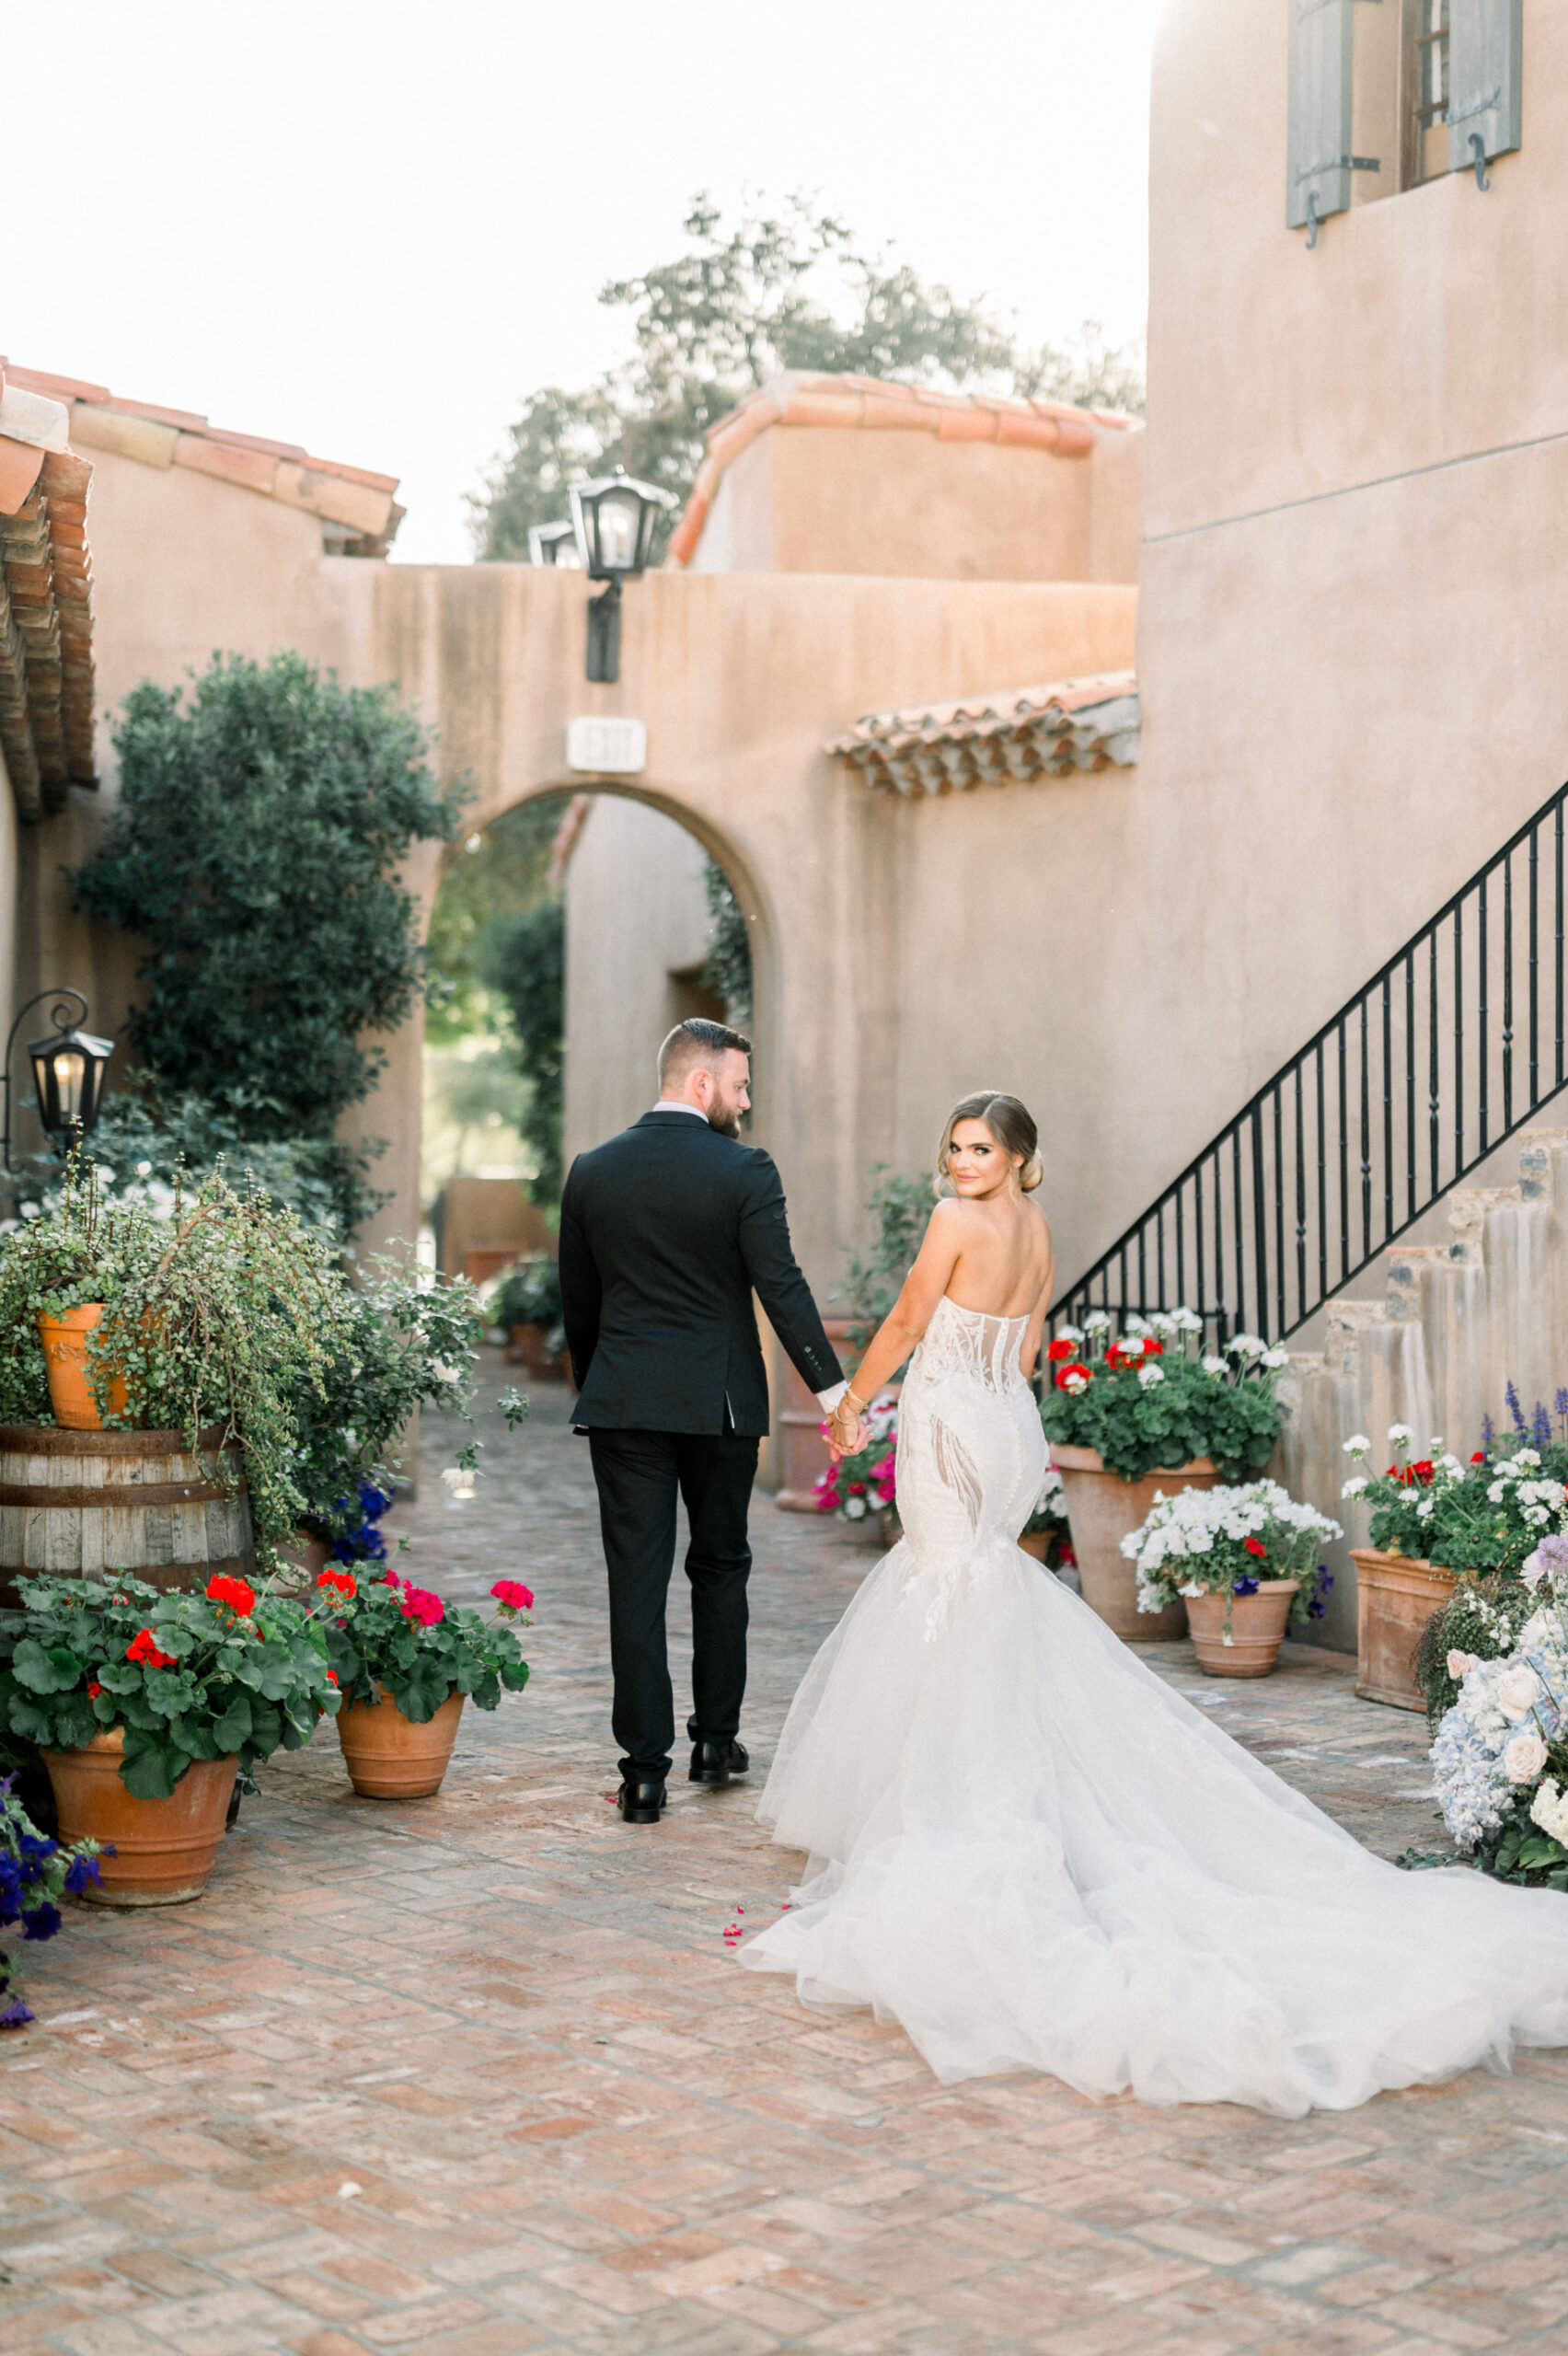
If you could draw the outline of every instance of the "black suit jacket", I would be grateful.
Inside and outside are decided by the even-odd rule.
[[[580,1395],[573,1420],[581,1426],[762,1437],[768,1429],[767,1383],[752,1296],[755,1288],[783,1346],[810,1389],[818,1392],[841,1380],[841,1370],[790,1246],[783,1189],[776,1166],[766,1152],[725,1137],[689,1113],[651,1111],[624,1133],[574,1160],[561,1204],[559,1253],[563,1320]]]

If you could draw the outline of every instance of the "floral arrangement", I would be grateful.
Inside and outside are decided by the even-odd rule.
[[[1451,1595],[1428,1620],[1415,1650],[1412,1673],[1425,1702],[1429,1726],[1434,1729],[1458,1700],[1466,1672],[1478,1662],[1504,1659],[1516,1651],[1521,1630],[1538,1608],[1532,1589],[1517,1577],[1500,1574],[1460,1576]],[[1542,1545],[1557,1543],[1550,1538]]]
[[[1220,1352],[1203,1349],[1203,1320],[1183,1307],[1172,1312],[1125,1320],[1120,1335],[1113,1337],[1110,1313],[1099,1310],[1087,1315],[1082,1328],[1065,1325],[1048,1345],[1042,1417],[1048,1440],[1097,1450],[1107,1468],[1129,1481],[1207,1456],[1231,1482],[1260,1472],[1272,1451],[1283,1418],[1273,1380],[1288,1354],[1249,1334],[1239,1334]]]
[[[40,1942],[55,1936],[63,1923],[58,1900],[64,1894],[78,1895],[99,1879],[97,1842],[87,1841],[68,1848],[38,1830],[14,1790],[15,1777],[0,1778],[0,1929],[21,1923],[23,1941]],[[19,2027],[34,2017],[19,1994],[20,1969],[13,1957],[0,1951],[0,2030]]]
[[[1445,1449],[1440,1437],[1430,1439],[1425,1456],[1412,1458],[1412,1432],[1401,1423],[1389,1426],[1388,1438],[1393,1461],[1382,1474],[1354,1473],[1343,1484],[1343,1496],[1368,1507],[1372,1546],[1467,1573],[1516,1575],[1523,1561],[1548,1530],[1568,1526],[1568,1447],[1550,1440],[1543,1450],[1521,1418],[1519,1428],[1501,1438],[1495,1435],[1465,1463]],[[1344,1442],[1344,1450],[1360,1465],[1370,1456],[1371,1441],[1358,1433]]]
[[[1182,1598],[1224,1593],[1228,1599],[1226,1642],[1230,1641],[1230,1599],[1255,1593],[1265,1580],[1292,1580],[1297,1586],[1289,1621],[1297,1627],[1323,1614],[1333,1579],[1317,1557],[1323,1543],[1343,1535],[1337,1523],[1292,1497],[1276,1483],[1263,1480],[1244,1485],[1185,1490],[1168,1499],[1161,1496],[1141,1527],[1121,1540],[1121,1552],[1136,1565],[1138,1611],[1153,1613],[1169,1609]]]
[[[321,1631],[307,1606],[272,1594],[259,1597],[246,1579],[215,1574],[202,1594],[159,1589],[118,1573],[108,1578],[26,1578],[17,1581],[22,1608],[0,1613],[0,1728],[51,1750],[81,1748],[101,1732],[124,1729],[121,1780],[136,1797],[168,1798],[194,1761],[236,1757],[242,1782],[252,1790],[251,1769],[279,1749],[301,1748],[324,1713],[335,1713],[339,1700]]]
[[[870,1403],[864,1419],[868,1437],[863,1448],[831,1463],[819,1479],[814,1491],[816,1509],[852,1522],[863,1519],[870,1513],[896,1511],[896,1468],[897,1407],[895,1400],[884,1394]],[[825,1421],[820,1427],[825,1439],[830,1434]]]
[[[1455,1651],[1448,1664],[1458,1686],[1458,1698],[1442,1718],[1431,1753],[1443,1819],[1458,1847],[1486,1871],[1501,1877],[1568,1890],[1568,1536],[1551,1532],[1522,1564],[1520,1577],[1535,1606],[1504,1658],[1478,1659]]]
[[[365,1584],[349,1568],[327,1567],[317,1579],[327,1648],[342,1698],[357,1704],[378,1704],[385,1693],[411,1723],[426,1724],[455,1692],[469,1696],[482,1709],[495,1709],[504,1690],[522,1691],[530,1673],[510,1623],[527,1620],[535,1597],[520,1581],[499,1579],[490,1591],[498,1611],[489,1622],[474,1608],[447,1607],[441,1596],[403,1580],[390,1568]]]

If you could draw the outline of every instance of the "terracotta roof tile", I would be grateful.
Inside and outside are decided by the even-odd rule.
[[[91,565],[83,528],[92,469],[86,461],[69,450],[42,453],[39,478],[15,513],[0,516],[0,743],[20,816],[30,823],[63,806],[69,784],[94,787],[94,680],[91,647]]]
[[[874,787],[911,795],[963,790],[986,781],[1003,783],[1135,764],[1138,758],[1140,714],[1136,674],[1124,671],[865,716],[825,747]]]
[[[71,433],[83,443],[156,468],[178,464],[306,510],[349,528],[349,538],[338,534],[333,545],[363,553],[384,553],[404,512],[393,499],[398,478],[310,455],[305,446],[213,426],[202,414],[114,396],[106,387],[0,363],[5,377],[20,387],[71,404]]]
[[[862,376],[784,372],[744,400],[709,431],[706,455],[683,514],[670,541],[668,562],[678,569],[690,563],[724,472],[751,443],[771,427],[837,427],[929,433],[940,440],[997,442],[1071,457],[1088,456],[1100,432],[1126,430],[1133,421],[1110,412],[1081,410],[1059,403],[980,394],[951,393]]]

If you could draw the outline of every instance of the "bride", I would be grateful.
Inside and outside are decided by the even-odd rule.
[[[1382,1862],[1170,1689],[1015,1542],[1041,1490],[1045,1445],[1029,1382],[1054,1280],[1049,1228],[1030,1195],[1041,1178],[1034,1122],[1015,1097],[983,1091],[955,1107],[938,1152],[939,1199],[915,1266],[837,1410],[832,1437],[839,1454],[859,1445],[863,1410],[917,1344],[900,1400],[896,1497],[905,1536],[868,1577],[796,1694],[758,1811],[778,1842],[811,1854],[791,1910],[742,1950],[748,1967],[793,1973],[808,2004],[870,2007],[902,2025],[941,2081],[1025,2069],[1049,2073],[1092,2096],[1129,2090],[1146,2102],[1230,2101],[1288,2116],[1358,2105],[1379,2090],[1442,2078],[1479,2062],[1505,2068],[1513,2045],[1568,2045],[1568,1898],[1488,1882],[1467,1870],[1406,1875]]]

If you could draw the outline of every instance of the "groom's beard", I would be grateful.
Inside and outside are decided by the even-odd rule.
[[[721,1134],[738,1140],[741,1134],[739,1114],[733,1110],[721,1110],[715,1106],[706,1114],[709,1126]]]

